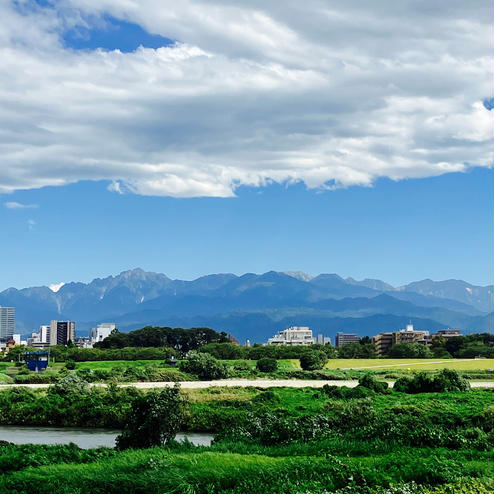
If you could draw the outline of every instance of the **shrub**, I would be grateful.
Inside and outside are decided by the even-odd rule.
[[[359,428],[367,425],[373,423],[376,417],[376,412],[372,405],[370,397],[366,399],[334,402],[329,401],[325,406],[326,409],[330,414],[332,426],[337,429],[342,430],[351,430],[355,428]]]
[[[76,364],[74,360],[67,360],[65,366],[68,370],[74,370],[76,368]]]
[[[386,382],[377,381],[371,374],[366,374],[359,379],[359,387],[363,387],[369,389],[378,393],[384,393],[388,387],[388,383]]]
[[[432,392],[459,391],[464,391],[468,390],[470,386],[467,380],[466,380],[459,375],[457,371],[449,369],[443,369],[438,375],[429,375],[423,372],[416,374],[412,379],[405,377],[399,379],[395,382],[394,389],[399,392],[404,392],[410,394]]]
[[[238,360],[234,363],[233,368],[234,370],[241,371],[249,371],[251,370],[251,366],[248,360]]]
[[[227,377],[228,373],[226,365],[210,355],[206,353],[191,353],[188,359],[179,363],[180,370],[187,373],[194,374],[201,380],[209,380],[222,379]]]
[[[262,392],[255,396],[252,400],[252,402],[265,403],[277,404],[281,402],[279,397],[274,391],[270,390],[267,390]]]
[[[14,376],[13,379],[15,384],[48,384],[56,382],[56,376],[31,372],[28,374],[20,374]]]
[[[259,371],[267,373],[268,372],[274,372],[276,371],[278,366],[277,361],[276,359],[267,357],[266,357],[259,359],[257,362],[256,367]]]
[[[345,386],[334,386],[324,385],[322,390],[325,394],[331,398],[342,399],[358,399],[365,398],[375,393],[367,388],[362,386],[358,386],[354,388],[350,388]]]
[[[78,393],[79,394],[85,393],[88,389],[89,385],[88,382],[83,379],[75,373],[71,373],[66,376],[60,379],[53,385],[49,387],[49,392],[61,395],[74,394]]]
[[[400,392],[408,393],[412,379],[408,377],[401,377],[395,381],[393,388],[395,391]]]
[[[470,385],[468,381],[459,375],[459,374],[456,370],[448,369],[443,369],[436,378],[437,387],[439,387],[444,391],[465,391],[469,389]]]
[[[327,356],[324,352],[320,351],[313,351],[305,354],[300,357],[300,364],[303,370],[308,370],[310,371],[322,369],[328,360]]]
[[[134,400],[131,414],[123,432],[116,439],[116,449],[137,448],[145,448],[164,445],[174,438],[183,423],[185,415],[186,399],[180,392],[180,387],[177,383],[173,388],[165,388],[159,392],[151,392],[141,395]]]

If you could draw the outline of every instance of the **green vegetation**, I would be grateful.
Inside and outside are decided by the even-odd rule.
[[[0,444],[0,491],[15,494],[32,492],[61,494],[100,493],[233,493],[264,492],[268,493],[363,494],[488,494],[494,489],[492,444],[494,423],[493,392],[482,390],[439,392],[409,394],[387,390],[370,375],[363,378],[357,388],[339,388],[341,396],[330,385],[320,390],[284,388],[261,390],[254,388],[213,388],[182,391],[172,388],[165,391],[144,393],[131,388],[89,388],[72,373],[64,381],[46,391],[10,390],[0,393],[2,419],[34,412],[35,406],[46,410],[49,403],[51,417],[80,417],[85,409],[86,426],[95,418],[95,408],[101,413],[113,408],[113,417],[118,420],[123,416],[128,431],[138,432],[137,438],[152,436],[155,442],[166,446],[122,451],[103,448],[85,451],[73,446],[19,446]],[[180,425],[183,430],[206,430],[219,433],[211,447],[195,447],[188,443],[180,445],[169,440]],[[169,415],[184,405],[186,414]],[[459,378],[455,373],[446,376],[452,384]],[[133,444],[145,448],[145,443]]]
[[[440,392],[449,391],[465,391],[471,387],[467,380],[461,377],[455,370],[443,369],[440,373],[434,376],[428,375],[422,372],[417,374],[413,378],[403,377],[397,380],[394,387],[396,391],[408,393]]]
[[[446,368],[450,368],[458,370],[486,370],[490,369],[494,370],[494,359],[473,359],[469,360],[443,359],[436,358],[434,359],[398,359],[385,358],[381,359],[330,359],[325,366],[325,369],[332,370],[340,369],[345,370],[373,370],[388,369],[394,372],[398,372],[402,370],[406,372],[415,370],[419,371],[424,370],[434,370]]]
[[[201,380],[208,380],[223,379],[228,376],[228,371],[226,365],[207,353],[191,353],[186,360],[180,362],[179,365],[180,370],[187,373],[196,375]]]
[[[184,421],[186,402],[185,395],[180,393],[180,389],[177,384],[174,388],[166,388],[157,392],[138,395],[133,402],[132,410],[123,431],[116,439],[117,449],[142,448],[165,445],[171,441],[179,430]]]
[[[322,369],[328,360],[326,353],[322,351],[312,351],[314,352],[307,353],[301,356],[300,361],[301,369],[311,371]]]
[[[494,376],[494,360],[490,359],[473,360],[435,359],[329,359],[323,370],[302,371],[299,359],[276,360],[277,366],[276,370],[261,372],[257,366],[257,360],[222,360],[222,377],[226,368],[226,378],[264,378],[289,379],[318,379],[327,380],[360,379],[365,373],[371,373],[379,379],[394,380],[404,376],[413,376],[414,372],[424,371],[428,372],[446,368],[456,369],[468,380],[492,380]],[[129,360],[101,361],[75,362],[75,370],[78,375],[89,382],[148,382],[170,381],[175,382],[200,379],[195,373],[185,372],[180,361],[178,369],[169,364],[169,360]],[[3,371],[0,367],[0,383],[53,383],[68,373],[67,362],[50,363],[47,370],[40,374],[28,372],[26,367],[4,363]],[[209,354],[200,352],[203,356]]]
[[[132,347],[167,347],[172,348],[184,355],[191,350],[195,350],[210,343],[216,343],[227,342],[227,336],[225,332],[219,333],[209,328],[192,328],[188,329],[178,328],[145,326],[144,328],[126,333],[122,333],[116,330],[108,337],[101,342],[96,343],[95,346],[101,349]]]
[[[431,358],[434,356],[432,351],[426,346],[418,343],[400,343],[392,346],[388,353],[388,357],[393,358]],[[446,357],[451,355],[442,354]]]
[[[267,373],[274,372],[276,371],[278,367],[277,360],[273,358],[265,357],[263,357],[257,361],[256,368],[261,372]]]

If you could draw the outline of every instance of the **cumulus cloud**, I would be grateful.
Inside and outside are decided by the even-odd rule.
[[[330,188],[355,185],[370,186],[379,176],[394,179],[427,177],[477,166],[493,166],[491,147],[494,128],[494,114],[481,103],[492,96],[494,64],[490,21],[494,8],[488,0],[468,5],[456,0],[427,3],[414,1],[384,2],[307,0],[303,2],[192,0],[159,3],[152,0],[60,0],[45,8],[27,0],[1,4],[0,49],[3,70],[0,79],[0,193],[87,180],[108,180],[110,191],[181,197],[206,196],[229,197],[240,185],[262,186],[270,182],[303,182],[310,188]],[[74,50],[65,46],[61,36],[70,27],[98,25],[107,15],[139,25],[149,32],[177,40],[174,45],[156,49],[140,48],[134,52]]]
[[[4,204],[6,208],[11,209],[31,209],[36,208],[39,206],[36,204],[23,204],[18,202],[12,201],[10,202],[5,202]]]

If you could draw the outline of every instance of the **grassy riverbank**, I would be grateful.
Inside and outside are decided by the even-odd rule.
[[[156,493],[270,493],[319,493],[323,494],[350,492],[354,494],[389,493],[416,493],[429,494],[454,493],[487,494],[494,485],[492,481],[492,460],[490,456],[469,451],[428,450],[422,449],[365,456],[335,456],[316,453],[310,455],[278,456],[268,451],[264,454],[242,454],[190,449],[186,450],[162,448],[121,452],[109,457],[103,454],[92,461],[60,463],[22,469],[0,477],[0,489],[11,494],[34,492],[42,494],[117,493],[151,494]]]
[[[494,488],[492,443],[494,422],[493,391],[479,390],[408,394],[372,387],[301,389],[216,388],[183,390],[187,405],[182,430],[217,432],[217,440],[209,447],[197,447],[187,444],[136,450],[119,451],[105,448],[83,451],[74,446],[30,446],[0,445],[0,492],[18,494],[31,492],[57,494],[96,494],[221,493],[356,494],[488,494]],[[0,421],[5,424],[84,425],[122,427],[129,418],[134,402],[144,392],[131,388],[88,388],[76,380],[47,390],[11,389],[0,393]]]

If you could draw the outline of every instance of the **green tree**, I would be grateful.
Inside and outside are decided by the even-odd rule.
[[[339,358],[376,358],[376,353],[375,348],[373,343],[368,343],[362,344],[359,342],[353,342],[343,345],[339,350]]]
[[[433,355],[431,351],[427,346],[417,343],[399,343],[392,346],[388,353],[388,357],[395,358],[431,358]]]
[[[116,439],[116,449],[137,448],[147,448],[155,446],[162,446],[172,440],[180,429],[184,420],[187,402],[185,397],[180,391],[180,387],[177,383],[174,388],[166,388],[158,392],[152,391],[136,397],[133,403],[129,419],[122,433]]]
[[[230,342],[226,342],[224,343],[210,343],[206,345],[201,347],[198,351],[202,353],[208,353],[218,359],[223,360],[236,360],[245,358],[246,354],[246,350],[245,348]]]
[[[308,370],[310,371],[315,370],[322,369],[328,360],[327,356],[324,352],[320,351],[312,351],[305,354],[300,357],[300,364],[303,370]]]

